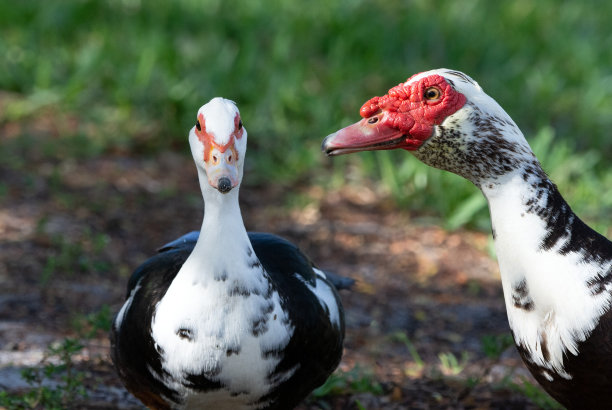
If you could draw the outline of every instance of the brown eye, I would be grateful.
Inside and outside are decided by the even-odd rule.
[[[424,95],[425,99],[428,100],[433,101],[438,100],[441,96],[441,92],[438,88],[434,87],[430,87],[425,90]]]
[[[370,118],[369,118],[367,122],[370,124],[374,124],[378,122],[378,117],[372,117]]]
[[[196,129],[199,131],[201,131],[201,126],[199,120],[196,120]]]
[[[238,125],[238,130],[241,130],[243,126],[242,122],[240,119]]]

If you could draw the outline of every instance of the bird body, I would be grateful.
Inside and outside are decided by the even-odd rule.
[[[344,334],[344,317],[338,294],[326,277],[294,244],[271,234],[247,233],[240,212],[238,197],[247,137],[235,105],[230,101],[216,98],[200,109],[197,124],[190,132],[190,142],[205,203],[205,210],[201,232],[188,234],[168,244],[135,271],[129,282],[127,299],[115,318],[111,334],[111,355],[120,376],[127,388],[150,408],[291,409],[330,375],[340,361]]]
[[[387,95],[371,99],[361,109],[362,120],[327,137],[322,148],[330,155],[369,150],[404,148],[428,165],[455,173],[471,181],[481,190],[488,201],[508,320],[517,347],[526,365],[546,391],[568,408],[612,408],[612,242],[590,228],[575,214],[543,170],[520,130],[506,112],[468,76],[456,71],[441,69],[418,74],[389,91]]]

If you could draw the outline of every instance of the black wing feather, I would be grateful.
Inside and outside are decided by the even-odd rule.
[[[161,395],[179,401],[177,394],[153,376],[148,369],[151,368],[159,374],[164,374],[159,358],[159,354],[150,333],[150,327],[155,307],[164,295],[183,264],[191,252],[191,249],[174,248],[151,257],[136,269],[128,283],[128,296],[138,285],[140,286],[133,299],[130,308],[125,311],[122,323],[130,323],[129,329],[117,329],[114,320],[111,332],[111,358],[128,389],[145,404],[150,407],[163,409],[170,408]],[[151,393],[156,391],[159,395]]]
[[[344,335],[344,314],[333,282],[324,280],[334,293],[340,314],[340,327],[335,327],[329,320],[329,311],[325,310],[306,287],[306,283],[313,287],[317,286],[317,276],[313,269],[314,265],[294,244],[275,235],[252,232],[248,234],[256,255],[270,278],[273,286],[280,295],[281,303],[294,326],[294,333],[288,345],[280,351],[270,351],[265,354],[279,355],[280,361],[269,377],[271,381],[290,369],[297,368],[291,377],[282,383],[266,397],[262,398],[262,402],[272,400],[267,408],[274,409],[292,408],[306,395],[324,382],[337,366],[341,358]],[[135,286],[140,286],[123,320],[133,325],[126,332],[120,332],[113,326],[111,334],[111,356],[124,381],[134,381],[126,387],[146,404],[156,408],[167,408],[167,404],[158,396],[151,395],[151,391],[159,392],[172,400],[179,401],[177,394],[151,375],[147,369],[151,368],[159,374],[163,374],[158,352],[150,334],[150,326],[155,307],[164,295],[183,264],[194,248],[199,232],[193,231],[161,247],[158,254],[147,260],[132,275],[128,283],[128,298]],[[353,280],[336,276],[335,281],[341,288],[352,285]],[[207,380],[198,380],[198,388],[205,382],[215,383]],[[222,387],[217,383],[212,388]]]

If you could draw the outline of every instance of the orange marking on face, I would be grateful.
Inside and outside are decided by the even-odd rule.
[[[205,120],[203,114],[200,113],[198,117],[200,124],[200,130],[196,129],[195,131],[198,138],[204,145],[204,162],[208,162],[210,159],[210,154],[213,148],[216,148],[219,152],[224,153],[228,148],[232,151],[232,155],[236,162],[238,159],[238,153],[234,147],[235,139],[240,139],[243,134],[243,128],[242,128],[239,115],[237,113],[234,121],[235,127],[228,142],[222,145],[215,142],[214,138],[214,134],[206,131]]]
[[[234,131],[232,135],[239,139],[242,137],[243,133],[243,128],[242,123],[240,117],[238,113],[236,113],[234,120],[234,124],[235,126]]]

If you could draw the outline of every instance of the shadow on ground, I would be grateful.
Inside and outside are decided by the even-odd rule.
[[[347,335],[344,358],[333,382],[298,408],[303,409],[521,409],[535,407],[513,384],[530,379],[513,347],[507,348],[508,330],[497,266],[487,254],[488,235],[471,232],[448,233],[436,227],[420,224],[397,209],[389,199],[362,185],[328,193],[315,186],[292,188],[289,195],[280,187],[255,187],[246,185],[241,192],[243,214],[248,230],[276,232],[298,244],[320,267],[357,279],[354,291],[342,293],[347,319]],[[0,390],[23,393],[29,386],[20,376],[20,368],[40,366],[50,344],[79,336],[74,321],[105,308],[114,313],[121,307],[129,273],[161,244],[201,225],[201,199],[192,162],[188,157],[172,153],[153,158],[106,157],[71,161],[33,160],[21,167],[0,164],[3,185],[0,218]],[[140,408],[138,402],[123,389],[110,364],[106,334],[98,331],[83,341],[85,347],[72,357],[75,368],[83,373],[87,397],[77,397],[71,404],[79,409]],[[51,379],[45,383],[60,383]]]

